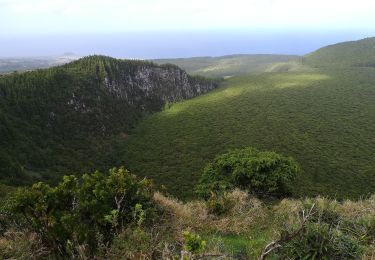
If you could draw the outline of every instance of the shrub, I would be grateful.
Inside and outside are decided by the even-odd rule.
[[[310,220],[312,222],[322,222],[326,223],[331,226],[337,226],[342,219],[342,217],[339,210],[340,206],[340,204],[335,200],[331,200],[326,198],[318,197],[314,199],[307,199],[303,201],[302,202],[302,206],[305,208],[310,208],[314,204],[315,206],[312,213]]]
[[[208,199],[211,193],[221,193],[225,191],[233,189],[236,187],[247,190],[255,194],[264,194],[282,196],[289,194],[291,184],[299,171],[299,169],[295,161],[289,157],[284,157],[274,152],[260,152],[252,148],[246,148],[233,150],[218,156],[210,163],[206,166],[197,186],[196,192],[202,197]]]
[[[368,200],[353,202],[347,201],[343,203],[325,198],[318,197],[313,199],[309,198],[302,200],[293,200],[285,199],[278,204],[274,209],[274,219],[277,220],[277,226],[282,228],[278,230],[281,239],[277,241],[280,248],[273,254],[281,259],[303,259],[307,258],[324,259],[360,259],[362,254],[366,252],[371,255],[372,245],[375,240],[374,231],[375,223],[373,213],[373,200]],[[303,215],[302,213],[303,208],[310,208],[308,219],[306,217],[306,209]],[[290,235],[298,229],[302,230],[296,235]],[[302,219],[305,219],[306,223],[301,227]]]
[[[357,240],[335,228],[330,227],[327,223],[308,223],[302,233],[281,247],[275,252],[278,258],[283,259],[359,259],[363,253],[363,248]]]
[[[74,248],[82,245],[91,256],[101,244],[110,245],[115,235],[135,221],[140,225],[144,222],[146,216],[151,218],[154,211],[154,206],[152,202],[152,189],[151,184],[147,179],[139,180],[123,168],[118,169],[114,168],[106,175],[96,172],[92,174],[85,174],[80,182],[75,176],[66,176],[55,188],[43,183],[34,184],[31,188],[19,189],[12,197],[11,213],[22,215],[27,223],[25,227],[30,229],[41,237],[43,244],[52,250],[57,255],[74,254]]]
[[[192,233],[188,231],[184,231],[183,234],[185,240],[184,247],[185,250],[193,254],[198,254],[204,251],[206,245],[206,241],[202,239],[199,235],[195,234]]]

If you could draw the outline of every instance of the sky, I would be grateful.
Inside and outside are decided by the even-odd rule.
[[[92,52],[118,56],[154,58],[172,56],[183,57],[191,55],[219,55],[223,54],[267,52],[295,54],[304,54],[326,44],[375,36],[375,1],[369,0],[222,0],[0,0],[0,56],[34,56],[58,54],[64,52],[75,52],[82,55],[92,54]],[[212,44],[222,44],[223,48],[212,48]]]

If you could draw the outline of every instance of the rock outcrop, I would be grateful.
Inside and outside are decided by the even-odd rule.
[[[150,63],[134,63],[132,69],[121,71],[114,77],[107,75],[104,79],[105,84],[109,91],[117,97],[125,100],[130,103],[132,103],[143,98],[151,98],[156,99],[163,103],[180,101],[186,99],[192,98],[205,93],[217,87],[217,84],[213,81],[198,77],[193,77],[189,75],[183,70],[176,66],[172,65],[158,65]]]

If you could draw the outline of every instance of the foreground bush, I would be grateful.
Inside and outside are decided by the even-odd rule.
[[[252,148],[246,148],[233,150],[218,156],[210,163],[205,167],[204,172],[200,180],[196,190],[199,195],[208,199],[212,193],[219,193],[236,188],[247,190],[254,194],[263,194],[281,196],[290,194],[291,183],[298,174],[299,169],[295,161],[289,157],[284,157],[274,152],[260,152]]]
[[[284,199],[275,207],[273,215],[278,227],[279,239],[269,244],[269,248],[273,247],[273,257],[280,259],[362,259],[368,259],[364,257],[370,255],[370,260],[375,254],[374,246],[375,244],[375,236],[373,232],[375,221],[375,197],[355,202],[351,201],[340,202],[324,198],[319,197],[300,200],[294,200]]]
[[[139,224],[152,216],[154,209],[154,205],[152,201],[152,189],[151,184],[147,179],[139,180],[125,169],[110,169],[108,176],[98,172],[83,175],[82,180],[78,180],[75,176],[65,176],[62,182],[55,188],[43,183],[38,183],[29,188],[20,189],[7,201],[8,214],[19,221],[25,230],[29,230],[40,236],[44,246],[53,251],[55,255],[74,255],[78,254],[93,255],[99,247],[109,247],[115,235],[134,222]]]

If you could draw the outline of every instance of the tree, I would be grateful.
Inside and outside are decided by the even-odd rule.
[[[218,156],[210,163],[206,166],[197,186],[196,192],[202,197],[209,198],[212,193],[221,193],[235,188],[239,188],[247,190],[252,193],[257,194],[264,194],[278,196],[288,195],[290,192],[290,186],[300,170],[293,158],[282,156],[274,152],[261,152],[252,148],[245,148],[232,150],[224,154]]]

